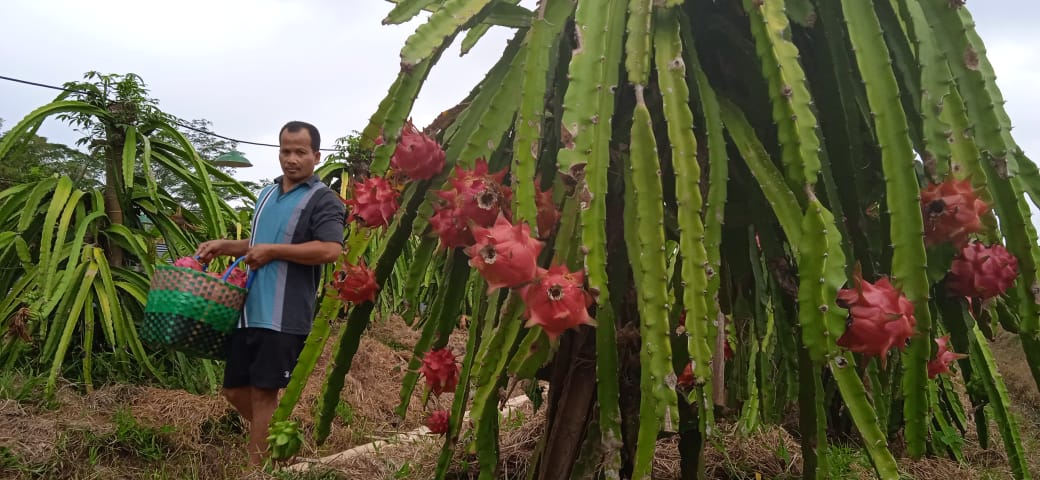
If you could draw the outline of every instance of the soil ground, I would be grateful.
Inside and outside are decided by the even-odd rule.
[[[85,394],[68,385],[59,391],[55,409],[14,399],[0,400],[0,478],[183,479],[281,478],[286,479],[431,479],[442,443],[441,437],[428,435],[415,442],[383,446],[374,454],[357,456],[330,469],[315,469],[307,473],[276,472],[272,475],[248,470],[244,456],[245,429],[243,423],[221,397],[139,386],[113,385]],[[397,316],[374,324],[363,339],[347,380],[329,441],[319,448],[311,442],[313,411],[330,354],[327,348],[293,416],[301,422],[307,442],[299,454],[303,458],[317,458],[416,429],[436,402],[447,408],[451,402],[450,395],[431,400],[425,410],[419,390],[414,394],[406,417],[398,420],[393,412],[399,402],[399,391],[417,335]],[[781,427],[768,426],[749,436],[740,436],[734,427],[722,421],[719,435],[706,451],[710,479],[799,478],[801,461],[797,441]],[[1016,337],[1002,334],[992,345],[1015,405],[1015,410],[1032,471],[1040,475],[1040,395],[1031,377]],[[966,465],[942,458],[899,461],[907,479],[1002,479],[1011,477],[997,431],[991,431],[991,449],[981,450],[973,432],[965,438]],[[523,478],[528,459],[544,424],[543,410],[534,414],[528,404],[508,414],[502,421],[501,470],[504,478]],[[850,448],[831,455],[843,478],[872,478],[869,466],[861,452]],[[659,442],[654,478],[678,478],[677,441],[667,438]],[[470,478],[476,461],[459,446],[453,464],[454,478]],[[457,335],[448,343],[458,354],[464,349],[464,339]]]

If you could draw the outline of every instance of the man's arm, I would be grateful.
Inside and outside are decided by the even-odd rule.
[[[214,240],[201,243],[197,249],[196,254],[203,263],[208,263],[214,258],[218,256],[228,256],[239,257],[245,255],[249,249],[249,239],[237,240],[224,240]]]
[[[244,262],[252,268],[258,268],[274,260],[281,260],[306,265],[321,265],[336,262],[342,250],[342,244],[335,242],[328,242],[315,240],[309,242],[294,244],[257,244],[248,249]]]

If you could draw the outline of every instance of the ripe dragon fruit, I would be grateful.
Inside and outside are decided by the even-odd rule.
[[[450,414],[444,409],[433,410],[426,421],[426,425],[432,434],[445,435],[449,430],[449,426]]]
[[[838,304],[850,310],[846,331],[836,344],[867,356],[880,356],[883,365],[886,360],[887,352],[894,346],[902,350],[913,333],[913,329],[916,323],[913,304],[889,283],[888,278],[883,278],[874,283],[866,282],[857,271],[853,278],[854,288],[840,290],[838,294]]]
[[[511,189],[501,184],[505,171],[489,175],[487,163],[484,159],[478,159],[473,170],[457,169],[454,177],[450,181],[452,188],[434,192],[442,201],[434,207],[434,214],[430,219],[431,226],[440,239],[442,248],[454,248],[472,245],[474,240],[471,229],[472,225],[491,227],[502,212],[509,218],[508,204],[512,196]]]
[[[358,265],[352,265],[345,263],[342,268],[334,273],[331,286],[339,291],[339,299],[345,302],[351,302],[356,305],[368,301],[374,301],[379,288],[374,271],[368,268],[362,260]]]
[[[430,219],[430,223],[433,230],[440,239],[442,247],[447,249],[472,245],[474,242],[474,238],[468,225],[460,214],[460,209],[450,204],[444,205],[434,205],[434,214]]]
[[[197,271],[203,271],[203,266],[196,258],[189,256],[185,256],[187,257],[182,257],[176,260],[172,265],[176,267],[187,268]]]
[[[478,270],[487,282],[489,294],[500,288],[511,288],[520,286],[534,279],[538,272],[537,258],[545,244],[530,236],[530,227],[526,224],[513,225],[501,214],[493,227],[487,228],[474,226],[472,230],[476,243],[466,249],[465,253],[471,257],[469,263],[473,267]]]
[[[1011,287],[1018,275],[1018,260],[999,243],[988,247],[979,242],[970,242],[962,248],[951,264],[950,273],[947,279],[947,286],[950,292],[956,295],[968,297],[987,299],[1003,294],[1007,289]]]
[[[685,390],[687,390],[695,386],[696,382],[692,369],[692,363],[687,363],[682,373],[678,376],[677,381],[677,386]]]
[[[531,327],[535,325],[541,326],[551,340],[555,340],[561,333],[570,328],[575,328],[582,324],[596,325],[586,309],[592,304],[591,295],[583,289],[583,272],[569,272],[565,266],[557,265],[547,270],[539,269],[539,274],[535,281],[525,286],[519,291],[526,306],[525,315],[528,319],[526,326]]]
[[[969,235],[983,230],[980,217],[989,210],[989,205],[980,199],[973,189],[969,179],[959,181],[951,178],[939,184],[931,184],[921,192],[921,206],[925,230],[925,243],[930,246],[948,241],[960,246],[967,241]]]
[[[445,164],[445,152],[435,140],[417,130],[409,120],[404,126],[390,163],[393,168],[400,171],[412,179],[421,180],[432,178],[441,172]]]
[[[537,215],[536,222],[538,230],[538,236],[543,239],[548,238],[559,221],[561,214],[554,203],[552,189],[543,191],[539,190],[536,192],[535,201],[537,209]]]
[[[237,286],[241,288],[246,288],[248,276],[247,272],[241,268],[235,267],[230,273],[227,277],[227,282]],[[227,274],[227,271],[224,272]]]
[[[426,380],[427,385],[430,391],[435,395],[439,395],[446,392],[454,392],[459,381],[459,368],[455,356],[448,347],[429,351],[423,357],[420,372]]]
[[[348,223],[357,220],[360,224],[370,227],[378,227],[388,225],[399,207],[398,200],[399,192],[391,186],[386,179],[379,177],[372,177],[361,183],[354,183],[353,198],[343,201],[349,208]]]
[[[948,345],[950,336],[948,335],[934,340],[938,346],[936,357],[928,362],[927,368],[929,379],[933,379],[940,374],[945,374],[950,373],[949,366],[951,363],[959,359],[966,358],[966,354],[957,353],[950,351]]]

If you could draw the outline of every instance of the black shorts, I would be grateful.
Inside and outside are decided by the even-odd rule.
[[[224,388],[254,387],[264,389],[281,389],[288,385],[293,370],[306,340],[306,336],[302,335],[284,333],[264,328],[238,328],[232,332],[229,344],[223,384]]]

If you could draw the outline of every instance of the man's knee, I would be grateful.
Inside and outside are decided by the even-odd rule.
[[[251,403],[251,389],[247,387],[241,388],[224,388],[222,392],[223,396],[231,403],[234,405],[247,405]]]

